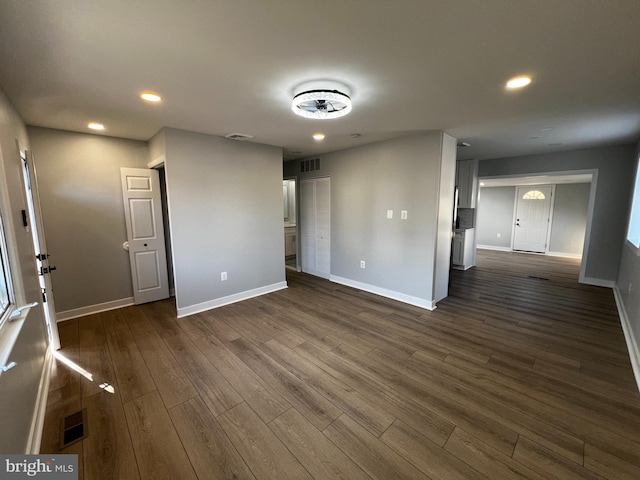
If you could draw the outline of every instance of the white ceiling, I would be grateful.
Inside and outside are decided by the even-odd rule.
[[[640,136],[640,0],[402,0],[397,2],[364,0],[37,0],[1,0],[0,5],[0,84],[28,124],[84,132],[89,120],[106,124],[106,135],[147,140],[164,126],[212,134],[244,133],[256,137],[251,141],[284,147],[286,157],[303,157],[426,130],[443,130],[472,146],[459,151],[461,158],[491,158],[637,141]],[[289,109],[293,89],[302,82],[327,78],[347,84],[352,91],[353,113],[331,122],[296,117]],[[504,83],[511,75],[532,74],[534,83],[521,92],[505,92]],[[147,105],[137,98],[142,89],[158,91],[165,99],[161,105]],[[313,141],[310,135],[320,130],[328,136],[322,143]]]

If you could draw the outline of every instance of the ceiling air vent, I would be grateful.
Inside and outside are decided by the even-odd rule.
[[[255,136],[245,134],[237,133],[230,133],[225,136],[225,138],[236,140],[247,140],[255,138],[253,137]]]
[[[314,171],[320,170],[320,158],[312,158],[314,159],[309,159],[301,161],[300,164],[300,169],[301,173],[309,172]]]

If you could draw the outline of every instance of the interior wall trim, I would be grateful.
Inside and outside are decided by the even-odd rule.
[[[610,288],[615,288],[615,281],[611,280],[607,280],[590,277],[586,277],[582,279],[579,279],[579,283],[581,283],[589,285],[605,287]]]
[[[578,259],[582,259],[582,254],[569,253],[559,252],[554,252],[550,251],[546,253],[549,256],[567,258]]]
[[[39,454],[40,450],[46,412],[51,375],[53,364],[53,355],[51,348],[47,348],[45,356],[33,417],[30,432],[25,451],[25,454]]]
[[[197,304],[177,309],[177,317],[179,318],[217,308],[226,305],[277,291],[288,288],[286,281],[273,284],[215,299]]]
[[[512,252],[513,250],[509,247],[502,247],[498,246],[484,245],[479,244],[475,247],[478,249],[491,250],[497,251]]]
[[[405,303],[423,308],[432,311],[436,309],[436,302],[408,295],[398,292],[363,283],[338,276],[330,275],[330,281],[361,290]]]
[[[121,299],[112,301],[88,306],[56,313],[56,318],[57,322],[64,321],[83,316],[102,312],[116,309],[128,306],[134,305],[134,297],[128,297]]]
[[[613,289],[614,296],[626,342],[633,371],[638,389],[640,392],[640,350],[637,341],[633,335],[633,331],[630,324],[619,289],[616,285]]]

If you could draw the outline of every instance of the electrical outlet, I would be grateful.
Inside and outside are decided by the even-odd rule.
[[[227,272],[221,272],[221,281],[226,281],[227,279]]]
[[[497,233],[497,238],[501,238],[501,233]]]
[[[408,217],[408,211],[406,210],[402,210],[401,213],[401,218],[402,220],[406,220]]]
[[[361,260],[360,263],[360,267],[361,269],[365,269],[366,265],[365,261],[363,260]]]

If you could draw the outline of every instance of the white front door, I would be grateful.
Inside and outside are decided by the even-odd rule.
[[[301,250],[301,271],[328,279],[330,275],[331,220],[330,197],[330,178],[325,178],[302,180],[300,184],[300,202],[301,216],[300,220]]]
[[[135,304],[145,303],[168,298],[169,293],[165,241],[162,217],[161,198],[158,171],[149,169],[121,168],[121,176],[129,254],[131,269]]]
[[[39,276],[39,282],[42,293],[42,299],[48,336],[51,346],[56,350],[60,349],[60,343],[57,326],[53,290],[50,272],[57,268],[49,263],[49,255],[47,250],[39,198],[35,165],[30,152],[25,151],[22,157],[27,206],[28,210],[24,213],[29,217],[23,219],[30,228],[36,256],[35,263]]]
[[[541,253],[546,253],[553,187],[551,186],[525,186],[517,188],[517,199],[514,232],[514,239],[513,250]]]

